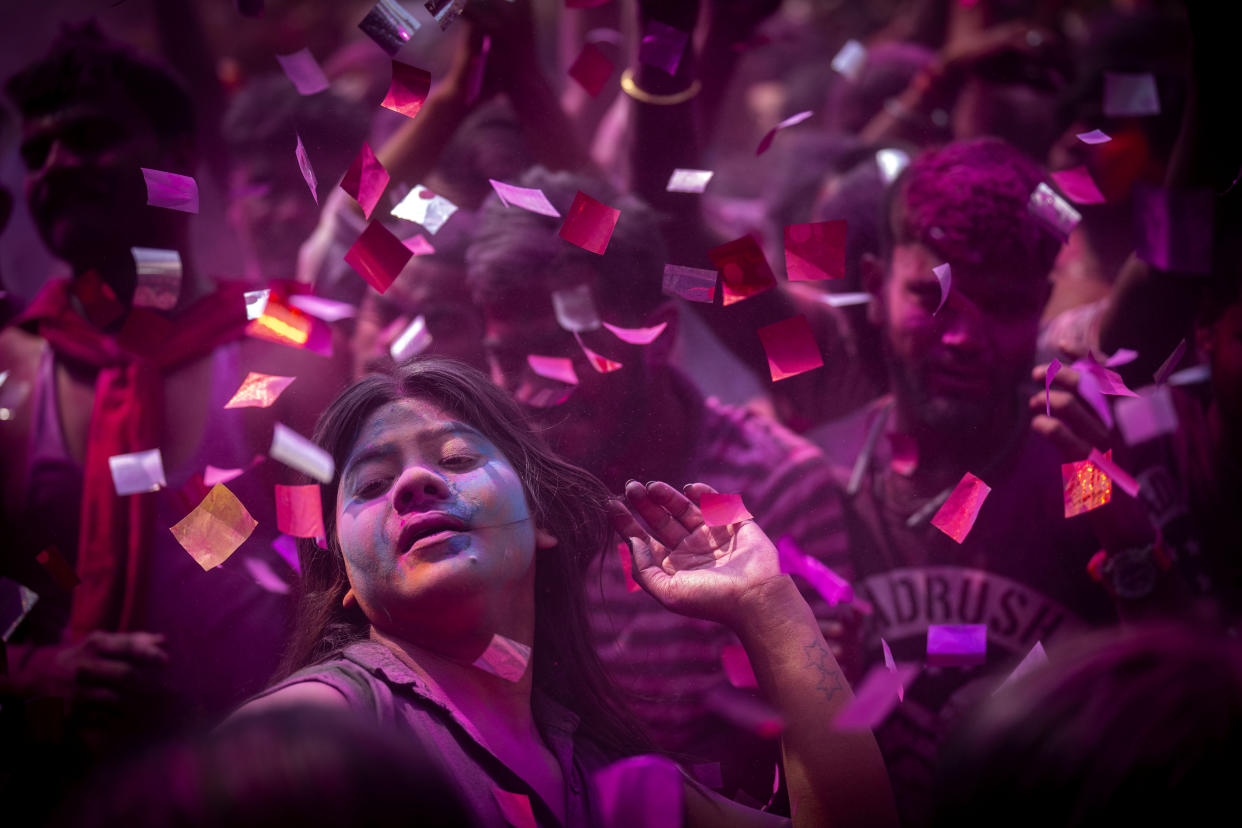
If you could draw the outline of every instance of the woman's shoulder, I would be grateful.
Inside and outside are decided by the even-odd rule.
[[[358,643],[333,657],[306,667],[269,687],[246,702],[235,712],[234,716],[291,707],[313,706],[374,712],[377,707],[375,679],[366,666],[368,643]]]

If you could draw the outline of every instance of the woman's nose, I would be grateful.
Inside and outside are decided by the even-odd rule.
[[[433,509],[451,496],[451,490],[442,476],[433,469],[425,465],[419,464],[405,469],[399,478],[394,490],[394,507],[400,513]]]

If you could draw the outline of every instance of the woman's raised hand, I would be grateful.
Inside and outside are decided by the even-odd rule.
[[[625,486],[624,501],[612,501],[609,514],[616,530],[631,542],[634,580],[668,609],[684,615],[717,621],[731,627],[743,610],[745,597],[753,588],[781,576],[776,548],[752,519],[725,526],[707,526],[698,504],[702,496],[715,491],[701,482],[685,487],[685,495],[662,481],[645,485],[632,481]]]

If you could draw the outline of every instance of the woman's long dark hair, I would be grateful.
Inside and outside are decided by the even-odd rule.
[[[298,542],[302,572],[293,636],[278,673],[281,677],[338,655],[347,645],[368,638],[370,625],[360,610],[346,611],[341,602],[349,586],[336,530],[336,494],[342,469],[367,419],[380,407],[404,399],[429,400],[480,431],[503,453],[521,480],[535,522],[559,540],[555,548],[540,550],[536,558],[533,684],[579,716],[583,732],[605,750],[621,756],[650,750],[650,743],[626,709],[589,640],[584,580],[589,562],[613,541],[605,507],[609,492],[596,477],[556,456],[529,426],[519,406],[478,370],[451,360],[424,357],[393,367],[389,373],[369,375],[345,390],[325,411],[317,423],[313,439],[333,457],[337,471],[331,484],[320,486],[328,550],[305,538]]]

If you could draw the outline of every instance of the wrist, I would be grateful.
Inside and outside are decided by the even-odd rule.
[[[1129,600],[1145,598],[1153,592],[1163,576],[1172,566],[1172,557],[1161,536],[1157,534],[1156,539],[1149,544],[1108,551],[1101,550],[1093,556],[1087,567],[1087,571],[1094,580],[1099,583],[1115,598]]]
[[[732,615],[723,622],[745,641],[749,635],[766,635],[787,626],[799,606],[806,608],[805,600],[788,574],[781,574],[755,584],[744,591],[734,603]]]

